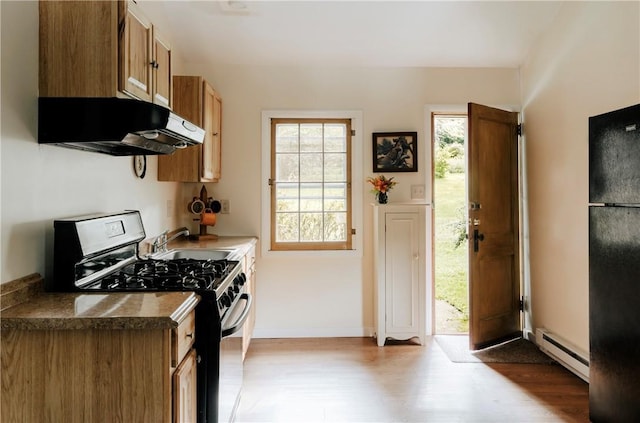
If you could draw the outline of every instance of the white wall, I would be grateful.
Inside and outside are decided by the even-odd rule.
[[[419,172],[394,174],[399,183],[390,194],[390,202],[410,200],[410,184],[430,184],[429,134],[425,134],[424,110],[427,104],[465,104],[469,101],[491,104],[519,104],[519,71],[512,69],[322,68],[298,68],[222,66],[213,68],[187,62],[184,67],[190,74],[203,75],[221,93],[223,100],[223,177],[219,184],[207,184],[207,190],[218,198],[229,199],[232,212],[228,215],[220,215],[214,233],[260,235],[261,214],[269,211],[261,209],[261,168],[261,111],[266,110],[360,110],[363,115],[363,174],[354,176],[354,183],[362,183],[363,197],[363,239],[364,249],[362,257],[340,258],[314,257],[299,258],[264,256],[258,258],[258,281],[256,335],[268,337],[285,336],[349,336],[370,335],[373,325],[373,275],[370,203],[375,199],[363,179],[372,174],[371,133],[377,131],[417,131],[419,143]],[[197,194],[201,185],[186,184],[184,199]]]
[[[566,2],[553,25],[535,47],[521,70],[523,107],[529,190],[531,290],[533,327],[545,327],[587,351],[589,347],[588,310],[588,117],[640,102],[640,7],[638,2]]]
[[[53,146],[39,145],[37,141],[38,47],[38,3],[34,1],[22,2],[1,1],[1,10],[1,221],[1,250],[2,284],[35,272],[45,275],[46,268],[50,266],[53,238],[53,219],[101,211],[108,212],[129,209],[141,209],[148,236],[153,236],[165,229],[174,229],[177,224],[177,210],[167,214],[167,200],[178,205],[180,191],[178,183],[160,183],[156,181],[157,158],[148,156],[147,178],[140,180],[134,176],[131,157],[117,157],[71,150]]]

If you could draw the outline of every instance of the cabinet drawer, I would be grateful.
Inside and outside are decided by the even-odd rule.
[[[177,328],[172,331],[171,366],[176,367],[191,348],[195,340],[195,313],[191,312],[180,324]]]

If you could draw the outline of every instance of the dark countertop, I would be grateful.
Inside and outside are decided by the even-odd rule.
[[[45,330],[117,329],[157,329],[177,327],[182,320],[192,311],[200,299],[194,292],[157,292],[155,293],[41,293],[21,303],[3,310],[0,319],[0,329]]]

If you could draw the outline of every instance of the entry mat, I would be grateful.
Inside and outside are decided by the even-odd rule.
[[[512,340],[481,350],[473,351],[469,351],[469,338],[465,335],[436,335],[435,340],[452,362],[461,363],[510,363],[533,364],[556,364],[554,360],[545,354],[533,343],[522,338]]]

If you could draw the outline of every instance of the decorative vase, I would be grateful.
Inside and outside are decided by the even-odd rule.
[[[388,200],[388,196],[386,192],[385,193],[381,192],[378,192],[377,195],[377,199],[379,204],[387,204]]]

